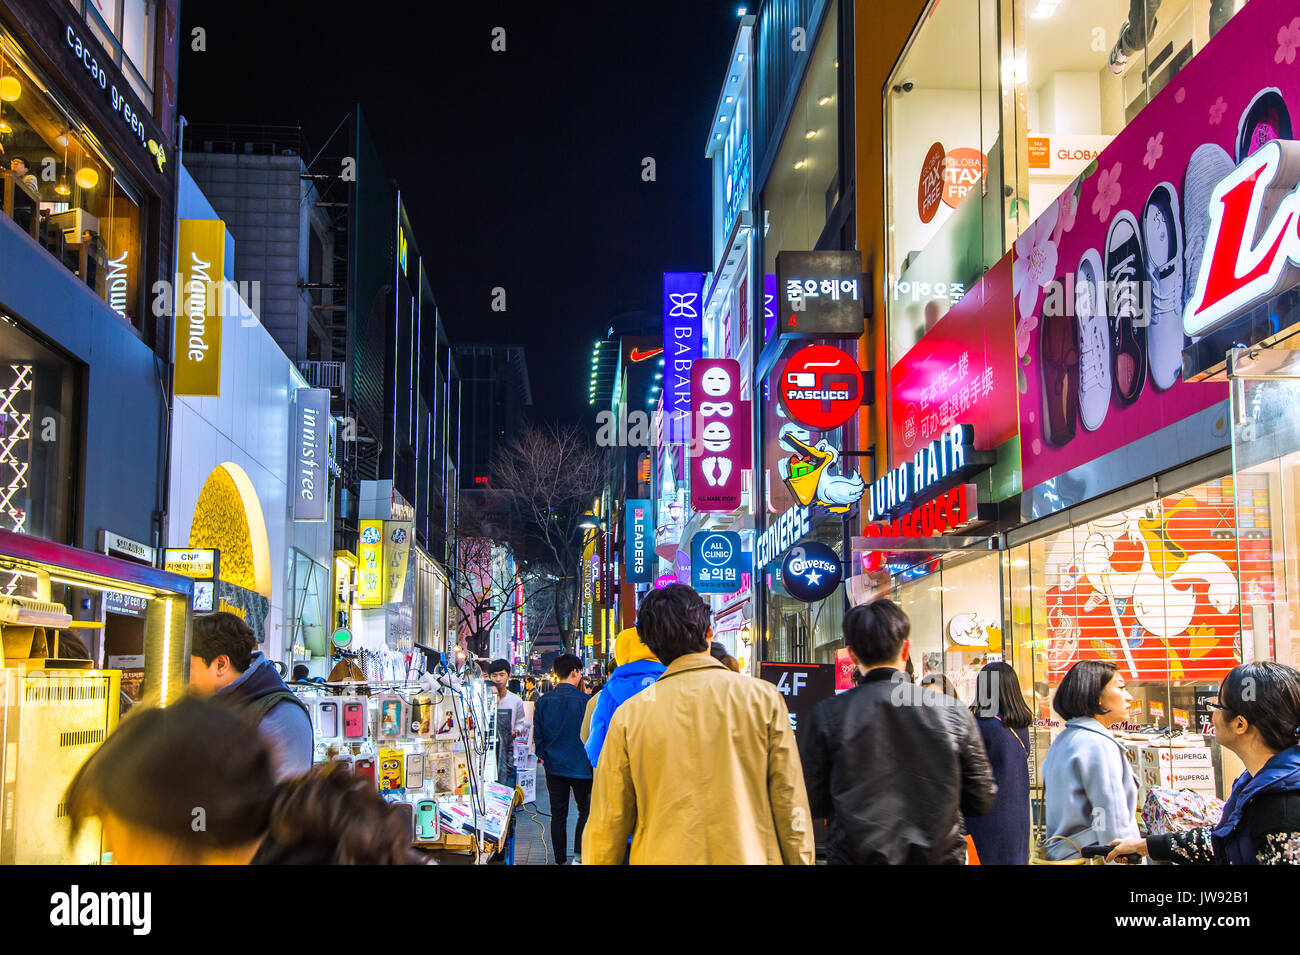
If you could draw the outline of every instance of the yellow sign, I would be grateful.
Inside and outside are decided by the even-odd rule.
[[[174,394],[179,395],[217,397],[220,392],[225,240],[225,223],[219,220],[199,220],[181,219],[179,223],[179,239],[173,357],[175,367]]]
[[[410,548],[410,539],[413,529],[413,521],[386,521],[384,525],[385,544],[384,591],[386,603],[399,603],[403,600]]]
[[[360,520],[359,525],[357,602],[360,606],[367,607],[381,606],[385,601],[384,587],[385,579],[384,546],[384,520]]]
[[[213,579],[215,575],[216,551],[212,549],[192,549],[188,550],[172,549],[164,549],[164,570],[197,579]]]

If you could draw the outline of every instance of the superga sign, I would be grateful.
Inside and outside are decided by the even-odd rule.
[[[1184,309],[1184,333],[1195,338],[1221,328],[1256,303],[1300,282],[1300,142],[1274,139],[1261,146],[1213,189],[1208,210],[1210,224],[1195,288]]]
[[[873,483],[869,497],[868,521],[874,521],[879,517],[907,507],[926,492],[948,486],[991,464],[992,453],[974,451],[973,427],[967,425],[956,425],[918,452],[912,461],[901,464]]]

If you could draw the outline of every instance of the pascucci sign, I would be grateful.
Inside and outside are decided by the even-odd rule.
[[[1252,305],[1300,281],[1300,233],[1297,229],[1300,205],[1300,141],[1271,140],[1250,155],[1213,189],[1208,208],[1210,223],[1194,292],[1186,304],[1183,319],[1184,331],[1189,337],[1203,336],[1229,323]],[[1277,204],[1270,220],[1260,228],[1266,204],[1283,190],[1290,190]]]
[[[947,485],[991,464],[992,453],[975,451],[973,447],[973,427],[959,424],[950,429],[928,445],[919,450],[914,459],[897,466],[871,485],[869,499],[868,522],[906,507],[927,491]]]

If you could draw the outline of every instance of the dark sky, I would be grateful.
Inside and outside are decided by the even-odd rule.
[[[526,349],[537,419],[585,417],[590,348],[612,314],[637,307],[658,311],[663,270],[709,269],[710,172],[702,150],[738,24],[736,3],[713,0],[574,2],[285,3],[280,0],[189,0],[182,4],[181,110],[191,123],[243,123],[302,126],[310,148],[319,149],[353,104],[360,101],[390,177],[398,181],[451,340],[523,343]],[[506,289],[507,312],[489,309],[493,287]],[[205,28],[207,52],[190,51],[191,30]],[[655,158],[657,181],[642,181],[642,159]],[[492,52],[492,30],[506,30],[506,52]]]

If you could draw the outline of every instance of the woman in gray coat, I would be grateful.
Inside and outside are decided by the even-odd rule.
[[[1113,663],[1087,660],[1073,665],[1062,681],[1053,700],[1054,709],[1066,722],[1066,727],[1051,745],[1042,765],[1046,802],[1044,856],[1051,861],[1078,857],[1076,846],[1109,845],[1113,840],[1138,838],[1139,832],[1136,820],[1138,786],[1122,745],[1111,733],[1111,727],[1126,720],[1133,701],[1117,668]]]

